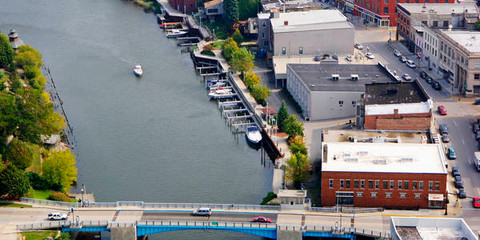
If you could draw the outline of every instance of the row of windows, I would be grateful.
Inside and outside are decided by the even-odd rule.
[[[395,188],[398,190],[409,190],[420,191],[424,190],[424,181],[394,180],[368,180],[368,182],[364,179],[353,179],[353,183],[351,179],[339,179],[339,189],[364,189],[377,190],[381,188],[384,190],[395,190]],[[428,190],[433,191],[440,191],[440,181],[428,181]],[[329,179],[329,188],[332,189],[335,187],[335,179]],[[368,184],[368,188],[366,188],[365,184]]]
[[[407,198],[408,194],[409,193],[401,192],[400,191],[399,196],[398,194],[399,198]],[[376,198],[378,197],[378,193],[376,192],[370,192],[370,197],[372,198]],[[385,198],[391,198],[393,197],[393,193],[391,192],[386,192],[385,194]],[[422,195],[421,193],[415,193],[413,194],[415,199],[420,199]],[[362,197],[364,196],[363,192],[356,192],[356,197]]]

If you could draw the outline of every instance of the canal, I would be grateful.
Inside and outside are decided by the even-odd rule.
[[[174,40],[167,39],[157,24],[153,14],[145,14],[142,9],[125,0],[53,0],[43,1],[17,0],[2,2],[0,9],[0,31],[6,35],[11,27],[16,29],[21,39],[41,51],[45,63],[50,69],[75,134],[78,173],[78,185],[85,184],[89,192],[94,192],[97,201],[136,200],[155,202],[208,202],[258,204],[271,189],[272,171],[270,163],[262,164],[259,152],[249,148],[243,135],[235,136],[226,125],[215,103],[208,100],[204,85],[195,73],[188,54],[181,54]],[[153,239],[244,239],[247,235],[228,233],[200,233],[190,234],[186,232],[158,235]],[[142,64],[145,75],[140,79],[135,78],[132,72],[134,64]]]

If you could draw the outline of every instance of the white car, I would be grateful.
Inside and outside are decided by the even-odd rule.
[[[402,56],[401,52],[398,50],[394,50],[394,54],[397,58],[398,57]]]
[[[363,46],[359,43],[357,43],[353,46],[360,50],[363,50]]]
[[[50,220],[66,220],[67,218],[67,214],[63,213],[55,212],[53,212],[49,214],[48,215],[47,219]]]
[[[414,62],[411,60],[407,60],[406,63],[407,66],[411,68],[416,68],[416,66],[415,62]]]
[[[351,55],[347,55],[346,58],[346,60],[350,62],[353,61],[353,57]]]
[[[373,59],[376,57],[371,53],[370,52],[365,55],[368,59]]]
[[[402,75],[402,78],[407,81],[411,81],[412,79],[412,77],[408,74],[406,73]]]

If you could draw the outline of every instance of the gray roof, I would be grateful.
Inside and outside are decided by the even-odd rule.
[[[442,33],[446,35],[454,41],[469,51],[473,53],[479,53],[480,51],[480,32],[476,31],[453,30],[452,30],[440,30]]]
[[[365,88],[365,105],[374,104],[388,104],[411,103],[415,103],[424,102],[428,100],[429,96],[425,93],[423,89],[417,81],[412,82],[382,83],[367,84]]]
[[[377,65],[345,64],[288,64],[286,68],[292,70],[309,89],[311,91],[329,91],[352,92],[365,92],[365,84],[369,84],[373,82],[381,83],[382,82],[393,82],[395,79],[390,77],[381,66]],[[341,78],[337,81],[332,81],[332,74],[339,74]],[[360,79],[357,81],[351,81],[351,74],[357,74]]]
[[[455,13],[459,14],[465,12],[465,9],[469,13],[477,13],[478,11],[476,7],[474,2],[464,2],[462,3],[424,3],[398,3],[398,6],[404,9],[410,13],[410,14],[414,13],[437,14],[450,14]]]
[[[354,27],[340,11],[336,10],[312,10],[310,11],[279,13],[279,17],[271,19],[272,28],[274,33],[283,32],[309,31],[314,30],[337,29],[341,29],[348,28],[353,29]]]

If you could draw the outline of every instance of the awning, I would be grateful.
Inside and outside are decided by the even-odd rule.
[[[428,201],[444,201],[444,197],[443,194],[428,194]]]

